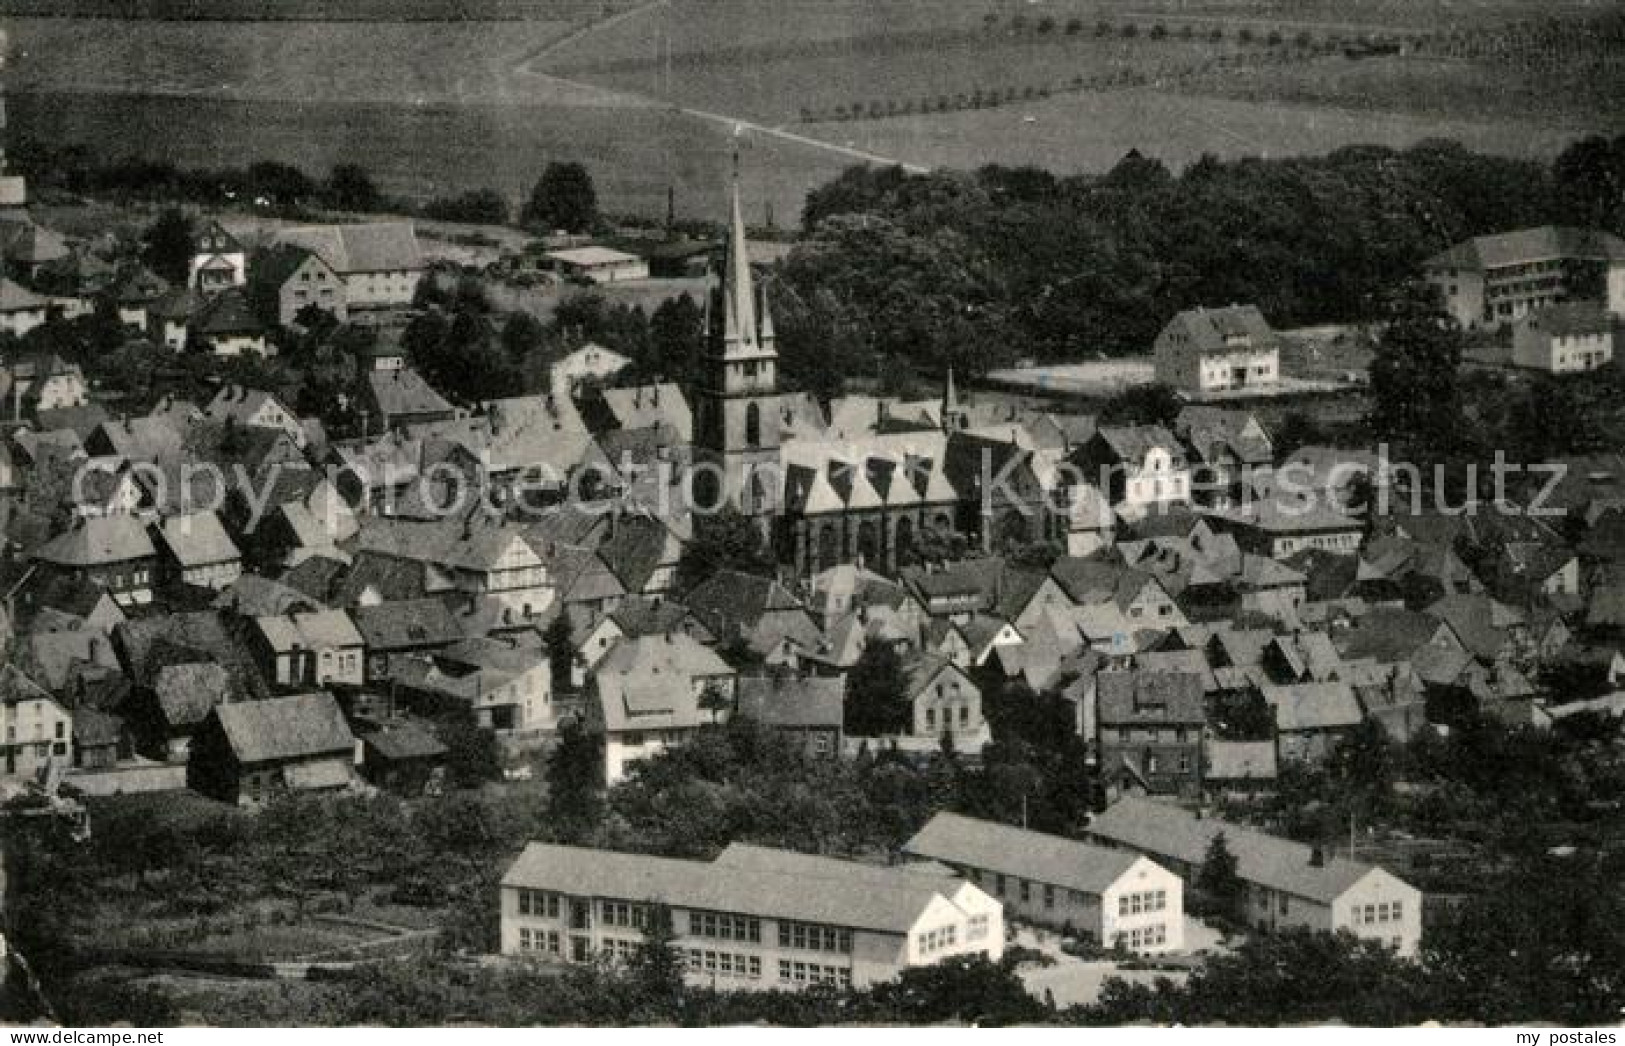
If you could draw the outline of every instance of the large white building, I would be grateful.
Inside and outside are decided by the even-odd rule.
[[[1573,300],[1603,301],[1611,314],[1625,317],[1625,239],[1600,230],[1558,226],[1544,226],[1473,238],[1425,261],[1424,275],[1440,292],[1448,311],[1464,327],[1498,327],[1517,320],[1532,311]]]
[[[1092,820],[1087,833],[1095,840],[1147,856],[1191,881],[1197,876],[1215,839],[1221,835],[1237,862],[1239,878],[1246,884],[1246,921],[1260,929],[1299,927],[1324,931],[1346,930],[1359,937],[1378,941],[1407,956],[1417,953],[1422,935],[1422,892],[1380,867],[1328,854],[1311,847],[1209,816],[1199,816],[1171,804],[1139,798],[1123,798]]]
[[[378,222],[357,224],[297,226],[279,230],[278,243],[298,246],[317,254],[343,281],[347,308],[352,311],[403,307],[411,304],[419,281],[425,272],[425,264],[412,222]]]
[[[1198,308],[1181,312],[1168,323],[1154,344],[1155,373],[1157,382],[1199,400],[1216,393],[1244,393],[1250,390],[1269,390],[1280,383],[1279,339],[1255,305],[1208,309]]]
[[[906,853],[946,864],[1002,902],[1012,917],[1058,929],[1068,927],[1108,947],[1116,945],[1144,954],[1174,952],[1183,949],[1183,884],[1178,876],[1147,858],[1134,853],[948,813],[939,813],[903,847]]]
[[[500,899],[501,953],[563,962],[624,961],[635,955],[655,906],[666,908],[690,982],[737,990],[797,989],[816,983],[862,986],[890,980],[903,970],[967,954],[1000,959],[1005,939],[1002,905],[977,887],[939,871],[881,867],[736,844],[710,863],[532,842],[503,876]]]

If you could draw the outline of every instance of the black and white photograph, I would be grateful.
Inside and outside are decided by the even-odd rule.
[[[909,1038],[936,1029],[1241,1042],[1237,1029],[1392,1029],[1520,1046],[1618,1046],[1625,1017],[1625,3],[1620,0],[0,0],[0,1024],[8,1043],[204,1046],[231,1032],[303,1028],[338,1041],[445,1028],[489,1042],[509,1029],[693,1029],[740,1040],[817,1027]]]

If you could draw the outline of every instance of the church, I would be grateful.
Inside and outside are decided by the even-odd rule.
[[[1064,528],[1035,473],[1032,450],[1009,439],[1007,427],[996,438],[973,426],[949,376],[941,403],[890,415],[885,401],[876,401],[876,418],[860,433],[833,433],[822,420],[807,424],[804,396],[780,393],[777,386],[778,352],[769,302],[754,284],[737,184],[733,191],[722,278],[709,303],[702,379],[690,390],[694,410],[692,506],[699,513],[726,506],[760,520],[781,561],[803,577],[843,563],[861,563],[887,573],[968,545],[992,552],[999,546],[1064,537]],[[1012,478],[984,496],[981,468],[984,456],[995,462],[994,471]]]

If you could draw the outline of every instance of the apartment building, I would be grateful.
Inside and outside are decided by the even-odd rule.
[[[1545,226],[1474,238],[1453,247],[1424,262],[1424,275],[1441,293],[1448,311],[1464,327],[1498,327],[1519,319],[1529,312],[1573,300],[1602,301],[1613,316],[1625,315],[1625,239],[1599,230],[1554,226]]]
[[[532,842],[503,876],[500,900],[501,951],[504,955],[580,964],[602,957],[625,962],[634,956],[656,906],[668,911],[690,982],[737,990],[794,990],[818,983],[863,986],[892,979],[902,970],[968,954],[1000,959],[1005,942],[1002,905],[974,885],[938,871],[881,867],[736,844],[710,863]]]

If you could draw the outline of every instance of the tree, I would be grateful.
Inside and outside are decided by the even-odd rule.
[[[548,230],[560,230],[571,233],[589,232],[599,223],[599,216],[596,192],[591,176],[582,164],[575,162],[555,162],[549,164],[533,190],[521,213],[521,224]]]
[[[590,733],[573,718],[560,724],[558,744],[549,757],[546,774],[549,793],[549,816],[559,840],[568,843],[580,843],[588,840],[602,818],[604,768],[602,746],[598,736]]]
[[[721,712],[732,710],[734,703],[727,691],[714,681],[707,683],[697,699],[697,706],[700,710],[709,712],[713,723],[718,722]]]
[[[194,250],[195,233],[193,220],[188,213],[178,208],[166,208],[143,235],[142,261],[155,273],[174,285],[183,286],[188,282]]]
[[[1239,877],[1237,860],[1231,851],[1224,833],[1220,832],[1211,842],[1199,872],[1196,884],[1208,900],[1223,914],[1230,918],[1237,919],[1242,918],[1241,903],[1244,897],[1245,886]]]
[[[1113,424],[1126,424],[1171,426],[1182,408],[1182,404],[1175,392],[1168,386],[1156,383],[1130,387],[1121,392],[1104,406],[1102,417]]]
[[[502,347],[509,359],[517,364],[532,353],[545,346],[547,339],[547,328],[529,312],[517,311],[510,316],[503,328],[501,336]]]
[[[569,616],[561,611],[549,624],[543,634],[543,642],[549,657],[552,684],[555,692],[567,692],[573,689],[572,680],[575,661],[575,651]]]
[[[381,195],[365,168],[355,164],[338,164],[333,167],[324,189],[325,202],[331,207],[341,210],[366,212],[380,209]]]
[[[1401,286],[1387,300],[1384,318],[1385,325],[1370,370],[1372,397],[1371,427],[1378,437],[1400,444],[1414,456],[1424,456],[1429,463],[1438,461],[1457,445],[1461,423],[1458,371],[1462,354],[1461,333],[1444,308],[1436,287],[1416,279]]]
[[[1552,167],[1558,204],[1566,221],[1579,226],[1625,231],[1625,134],[1611,141],[1601,136],[1590,136],[1572,144],[1559,155]]]
[[[503,225],[507,223],[509,215],[509,201],[498,191],[489,188],[473,190],[450,198],[437,198],[422,206],[425,217],[440,221],[473,224]]]
[[[634,953],[629,970],[645,1004],[657,1019],[668,1019],[683,1006],[684,990],[684,961],[676,945],[677,937],[670,908],[663,904],[649,904],[644,907],[644,922],[642,936]]]
[[[890,644],[875,642],[865,647],[847,680],[844,716],[846,732],[856,736],[874,736],[906,732],[912,717],[906,694],[907,681],[900,658]]]
[[[676,586],[679,591],[686,593],[719,569],[729,569],[761,576],[773,576],[774,567],[759,523],[729,506],[716,513],[695,513],[692,540],[685,546],[677,568]]]
[[[502,774],[500,751],[494,732],[474,723],[470,713],[448,717],[437,724],[436,734],[447,749],[446,764],[447,772],[455,786],[466,788],[475,787],[488,781],[501,780]]]

